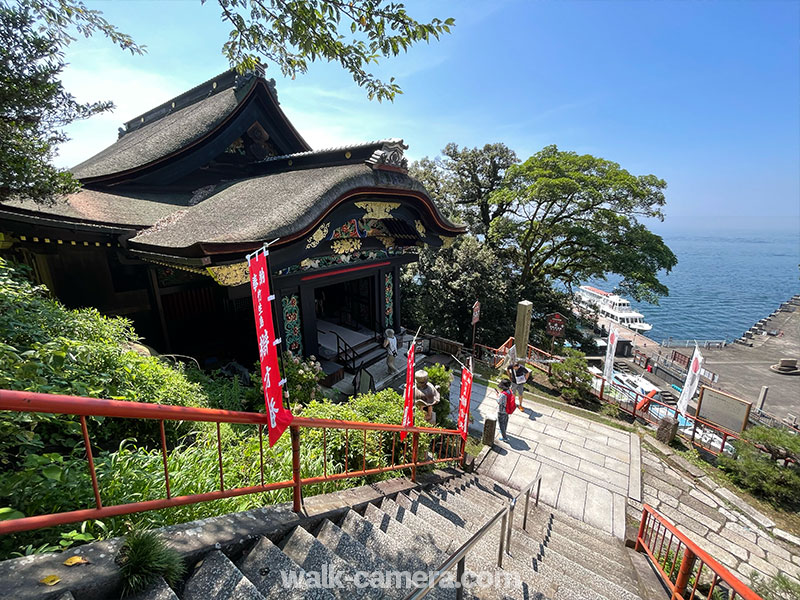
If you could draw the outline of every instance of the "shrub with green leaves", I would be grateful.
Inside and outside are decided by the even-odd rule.
[[[757,426],[746,429],[741,440],[733,441],[736,456],[720,455],[717,463],[737,485],[781,507],[793,510],[800,508],[800,499],[796,493],[800,488],[800,468],[796,459],[800,456],[800,437],[785,430],[763,426]]]
[[[551,363],[551,372],[549,378],[550,383],[558,388],[562,396],[570,403],[574,404],[591,397],[592,376],[588,369],[588,365],[583,352],[570,348],[565,348],[563,361]]]
[[[755,592],[764,600],[800,600],[800,584],[793,581],[783,573],[779,573],[771,578],[764,578],[755,571],[752,571],[750,578],[750,587]],[[800,569],[794,575],[797,580],[800,580]]]
[[[325,376],[321,365],[313,355],[306,359],[301,356],[295,356],[290,351],[283,353],[281,364],[283,377],[287,380],[288,400],[292,407],[299,406],[307,406],[311,401],[323,398],[319,383]],[[257,386],[261,386],[260,372],[257,376]]]

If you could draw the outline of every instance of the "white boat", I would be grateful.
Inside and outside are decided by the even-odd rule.
[[[642,333],[651,330],[652,326],[644,321],[644,315],[633,310],[629,301],[618,295],[590,286],[580,286],[574,298],[577,305],[581,308],[597,314],[597,316],[622,325],[636,332]]]

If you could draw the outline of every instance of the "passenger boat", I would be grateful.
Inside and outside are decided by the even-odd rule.
[[[636,332],[641,333],[651,330],[652,326],[644,321],[644,315],[633,310],[629,301],[618,295],[590,286],[581,286],[573,298],[578,308],[596,313],[598,317],[602,317],[611,321],[622,325]]]

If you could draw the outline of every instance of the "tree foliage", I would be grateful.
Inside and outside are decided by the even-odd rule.
[[[592,376],[588,369],[588,365],[584,353],[568,347],[564,352],[564,359],[559,362],[552,363],[549,379],[550,383],[558,388],[563,397],[570,403],[576,403],[590,396],[591,390]]]
[[[80,103],[64,89],[59,79],[64,63],[62,49],[69,39],[63,28],[72,14],[81,26],[80,31],[86,34],[98,29],[106,31],[120,43],[130,45],[129,41],[94,13],[75,11],[77,5],[66,1],[56,4],[39,1],[21,1],[15,8],[0,4],[0,200],[20,196],[39,201],[51,200],[55,196],[75,191],[78,185],[69,174],[51,165],[57,145],[67,140],[62,128],[70,122],[110,109],[112,105],[108,102]]]
[[[218,0],[224,19],[234,27],[223,47],[223,53],[233,65],[250,68],[261,62],[262,57],[278,66],[285,77],[306,73],[310,63],[319,60],[338,63],[351,74],[355,82],[366,89],[370,99],[391,100],[402,91],[393,78],[383,82],[369,71],[370,65],[378,63],[379,58],[395,56],[419,42],[428,42],[450,32],[455,20],[434,18],[427,22],[421,22],[409,16],[403,4],[384,0]]]
[[[460,148],[457,144],[449,143],[442,151],[443,158],[428,159],[427,157],[411,165],[410,174],[421,181],[448,216],[468,224],[471,232],[477,235],[486,236],[493,221],[505,215],[508,206],[498,202],[492,203],[490,199],[492,193],[501,187],[505,174],[509,167],[518,162],[515,152],[502,143],[487,144],[480,148]]]
[[[653,175],[634,176],[614,162],[593,156],[561,151],[554,145],[545,148],[521,164],[509,168],[501,188],[492,194],[492,203],[503,208],[504,217],[493,220],[490,235],[512,251],[523,281],[536,276],[573,286],[593,277],[604,277],[608,272],[623,276],[620,289],[635,298],[653,300],[669,291],[658,279],[659,270],[673,268],[678,260],[661,239],[638,221],[640,217],[663,218],[665,182]]]

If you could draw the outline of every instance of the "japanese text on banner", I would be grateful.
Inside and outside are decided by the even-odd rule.
[[[404,394],[404,409],[402,423],[403,427],[408,427],[413,426],[414,422],[413,412],[414,392],[415,385],[414,374],[416,336],[410,346],[407,359],[406,384]],[[400,440],[404,441],[408,433],[404,431],[400,433]]]
[[[470,404],[473,375],[467,367],[463,367],[462,372],[459,403],[458,419],[457,428],[461,433],[462,437],[466,442],[469,422],[469,408]]]
[[[279,368],[274,325],[272,313],[266,252],[260,252],[249,261],[250,276],[260,363],[266,410],[268,417],[268,435],[270,447],[274,445],[291,422],[292,418],[291,412],[283,407],[281,378]]]

